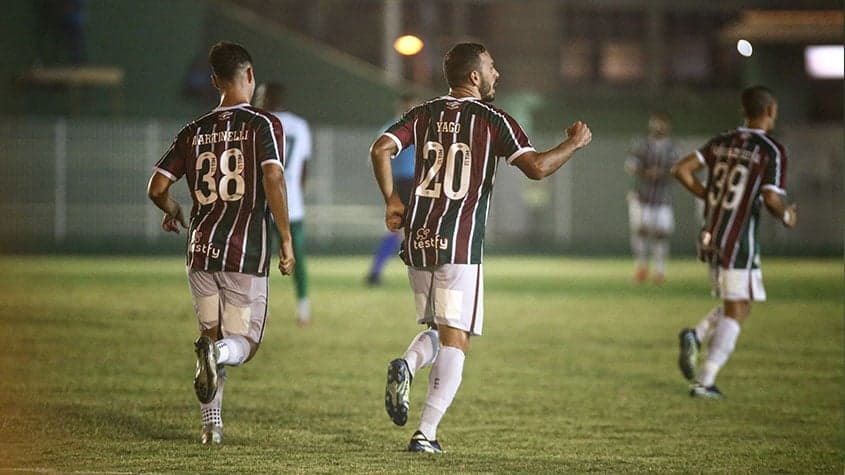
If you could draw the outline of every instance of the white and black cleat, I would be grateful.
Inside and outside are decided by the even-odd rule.
[[[693,381],[695,377],[698,355],[700,344],[693,329],[686,328],[679,333],[679,350],[678,365],[684,377],[689,381]]]
[[[711,399],[724,399],[725,397],[718,388],[714,385],[708,386],[704,386],[700,384],[696,383],[690,390],[690,396],[694,398]]]
[[[387,379],[385,391],[385,408],[388,414],[394,423],[399,426],[404,426],[407,422],[409,410],[409,394],[412,377],[406,361],[401,358],[393,359],[389,364],[387,374]]]
[[[223,440],[223,429],[222,425],[212,424],[206,424],[202,426],[201,439],[201,445],[218,445],[222,444]]]
[[[428,440],[422,432],[418,430],[413,435],[408,446],[408,451],[418,453],[442,453],[443,451],[437,440]]]
[[[194,387],[198,400],[202,403],[206,404],[212,401],[216,395],[218,384],[218,371],[217,360],[219,352],[214,342],[208,336],[200,336],[194,343],[197,361],[194,382]]]

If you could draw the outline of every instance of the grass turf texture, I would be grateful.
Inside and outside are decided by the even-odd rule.
[[[436,457],[402,452],[418,422],[429,370],[421,371],[412,390],[409,426],[396,429],[382,409],[386,362],[402,353],[418,328],[413,322],[413,302],[402,265],[392,262],[381,288],[363,287],[367,258],[311,258],[313,327],[296,328],[292,282],[275,274],[271,282],[271,318],[260,353],[245,367],[230,369],[224,399],[225,446],[214,448],[199,446],[199,412],[192,388],[193,365],[192,341],[198,334],[180,258],[0,257],[0,319],[4,345],[0,357],[0,472],[23,469],[60,471],[421,473],[444,472],[710,472],[737,473],[808,472],[841,473],[843,465],[843,281],[841,260],[766,260],[763,267],[770,301],[755,305],[733,355],[717,381],[729,399],[722,401],[692,400],[676,366],[678,329],[695,324],[712,306],[704,266],[690,260],[673,260],[664,286],[632,284],[630,261],[489,256],[486,265],[486,336],[475,339],[467,359],[462,386],[437,435],[448,453]]]

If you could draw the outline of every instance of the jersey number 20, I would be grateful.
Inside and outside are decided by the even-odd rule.
[[[443,145],[438,142],[430,141],[424,145],[422,152],[426,164],[431,163],[430,167],[426,170],[422,180],[414,192],[418,196],[433,198],[439,198],[442,192],[448,199],[459,200],[466,196],[470,186],[471,158],[471,150],[467,144],[459,142],[453,143],[445,154]],[[460,168],[459,187],[455,190],[455,162],[458,158],[460,153]],[[444,154],[446,168],[442,184],[438,180],[439,171],[444,166]]]
[[[224,151],[221,155],[219,161],[216,155],[211,151],[204,152],[197,157],[196,166],[198,178],[194,193],[198,202],[203,206],[212,203],[219,198],[225,201],[237,201],[243,197],[245,190],[245,183],[242,173],[244,169],[244,159],[242,151],[237,148],[231,148]],[[218,168],[218,161],[222,176],[218,184],[214,178]],[[208,169],[204,174],[200,175],[207,165]],[[232,183],[234,183],[234,190],[232,190]],[[206,185],[204,191],[202,184]]]

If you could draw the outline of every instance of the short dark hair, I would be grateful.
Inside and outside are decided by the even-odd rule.
[[[756,85],[745,88],[742,92],[741,100],[743,111],[746,118],[753,119],[760,117],[765,113],[767,108],[777,102],[774,93],[768,88],[761,85]]]
[[[236,74],[248,66],[252,65],[252,58],[248,51],[242,46],[238,44],[225,41],[220,41],[212,46],[209,52],[208,58],[213,74],[220,80],[225,82],[230,81],[235,78]]]
[[[459,43],[452,48],[445,56],[443,66],[444,74],[447,82],[450,87],[456,87],[465,84],[469,75],[473,70],[477,70],[480,65],[480,55],[486,51],[485,47],[477,43]]]

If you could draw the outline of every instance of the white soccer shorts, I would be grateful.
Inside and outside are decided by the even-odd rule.
[[[444,325],[466,331],[473,335],[482,335],[484,309],[483,304],[483,273],[481,264],[444,264],[437,266],[420,268],[416,267],[408,267],[408,276],[415,299],[417,323]]]
[[[760,302],[766,300],[766,294],[763,282],[762,273],[761,269],[727,269],[719,267],[711,267],[711,281],[715,295],[723,300],[734,301],[755,301]]]
[[[649,205],[641,203],[636,197],[629,197],[628,201],[629,207],[629,225],[631,232],[637,232],[641,229],[654,233],[660,233],[666,235],[671,235],[674,229],[674,219],[672,207],[669,205]]]
[[[269,280],[268,276],[258,276],[235,272],[209,272],[188,268],[188,278],[194,307],[201,331],[220,325],[224,337],[231,335],[242,335],[257,344],[263,339],[264,330],[268,315],[267,297]]]

